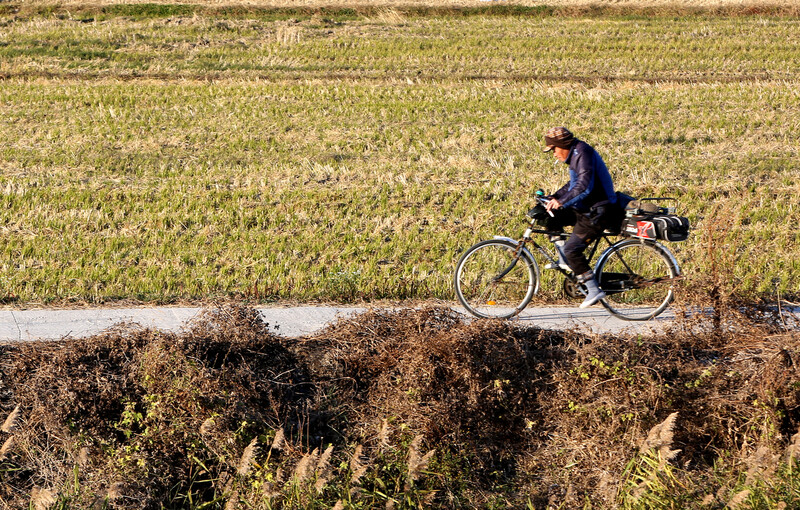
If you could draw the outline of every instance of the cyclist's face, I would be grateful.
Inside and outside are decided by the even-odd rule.
[[[570,150],[568,149],[560,148],[558,147],[554,147],[553,152],[553,153],[557,159],[563,163],[564,162],[565,162],[569,154]]]

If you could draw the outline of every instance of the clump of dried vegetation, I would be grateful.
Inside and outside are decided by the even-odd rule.
[[[208,310],[177,335],[125,326],[89,339],[3,345],[0,351],[0,402],[6,419],[0,430],[0,499],[5,507],[66,508],[609,508],[734,508],[796,506],[798,501],[797,451],[800,446],[800,335],[773,321],[738,323],[730,313],[719,323],[680,322],[672,331],[656,337],[587,335],[519,326],[511,322],[466,321],[446,308],[370,312],[335,324],[310,338],[289,339],[273,335],[256,311],[241,305]]]

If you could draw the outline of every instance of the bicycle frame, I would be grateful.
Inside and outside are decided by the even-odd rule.
[[[510,238],[502,237],[513,242],[518,245],[518,251],[515,255],[515,262],[519,257],[519,250],[526,249],[526,244],[531,243],[533,248],[544,257],[549,262],[563,275],[573,281],[577,283],[577,276],[571,271],[567,271],[561,268],[558,262],[557,254],[550,251],[535,241],[532,237],[533,234],[546,235],[551,238],[558,237],[562,240],[568,239],[570,234],[562,232],[551,231],[542,229],[535,229],[531,227],[525,231],[522,239],[518,240],[514,240]],[[614,243],[609,238],[610,234],[603,234],[590,244],[591,248],[587,257],[590,262],[595,256],[600,245],[601,240],[605,240],[609,247],[613,247]],[[503,274],[503,276],[514,267],[512,264]],[[501,238],[499,235],[494,238]]]
[[[571,234],[558,231],[552,231],[530,227],[525,232],[522,238],[518,240],[503,236],[494,236],[495,239],[501,239],[509,241],[517,245],[512,262],[509,266],[498,274],[494,279],[498,281],[508,274],[516,265],[520,257],[520,253],[525,252],[528,257],[532,258],[531,251],[527,248],[528,243],[549,262],[555,270],[574,283],[579,284],[578,279],[574,272],[565,270],[560,266],[557,253],[553,253],[537,242],[531,235],[548,235],[552,242],[552,238],[557,237],[562,240],[567,240]],[[604,232],[594,241],[590,245],[591,247],[586,259],[591,263],[598,251],[602,240],[609,246],[603,254],[606,258],[615,253],[614,247],[617,243],[608,238],[614,234]],[[638,286],[647,286],[669,281],[676,281],[683,278],[680,274],[670,278],[657,278],[650,281],[639,282]],[[673,265],[678,268],[678,263],[671,251],[654,241],[640,241],[644,244],[648,243],[661,246]],[[624,288],[616,289],[603,287],[606,292],[625,292]],[[625,260],[620,257],[620,261],[629,273],[633,272]],[[595,268],[600,264],[601,260],[597,260]]]

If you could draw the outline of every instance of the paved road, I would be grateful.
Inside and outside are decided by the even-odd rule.
[[[99,333],[121,322],[132,322],[142,326],[177,332],[192,318],[200,312],[201,308],[174,307],[118,308],[60,310],[0,310],[0,341],[20,341],[84,337]],[[541,307],[526,309],[517,320],[521,323],[552,329],[578,329],[589,332],[617,332],[629,330],[645,333],[659,330],[673,321],[673,315],[668,311],[657,319],[643,323],[624,322],[611,316],[601,306],[584,311],[574,307]],[[258,308],[265,321],[278,334],[288,337],[296,337],[312,334],[336,320],[364,312],[368,308],[358,307],[336,307],[300,306],[296,307],[272,307]]]

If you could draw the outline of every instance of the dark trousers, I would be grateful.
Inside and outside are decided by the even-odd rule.
[[[551,226],[558,230],[562,230],[566,226],[574,226],[572,233],[563,247],[564,254],[567,262],[575,275],[579,276],[591,271],[589,264],[584,252],[588,245],[600,236],[607,226],[609,218],[602,214],[591,219],[586,215],[569,208],[562,208],[555,211]]]

